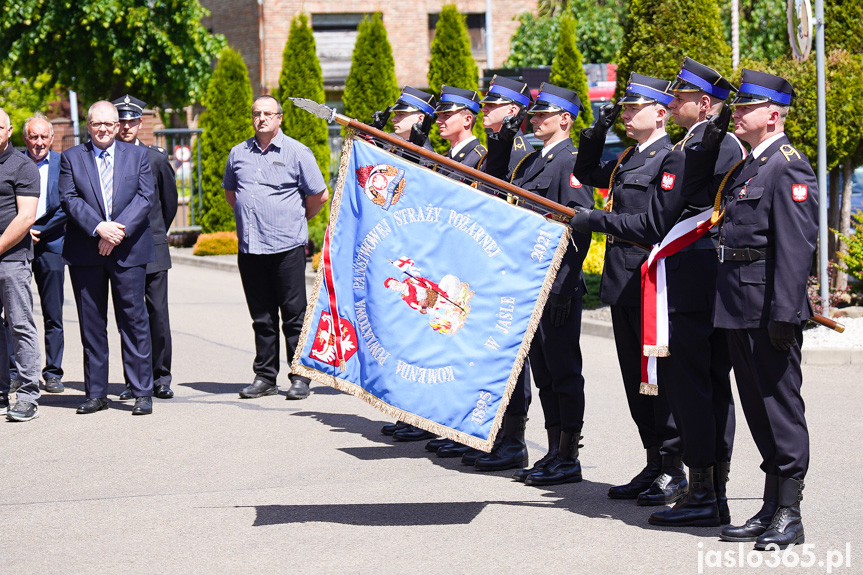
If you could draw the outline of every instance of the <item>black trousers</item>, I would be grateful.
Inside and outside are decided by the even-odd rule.
[[[61,254],[37,250],[32,265],[33,274],[40,298],[44,327],[45,357],[45,366],[42,370],[43,380],[51,377],[62,378],[63,374],[62,363],[64,348],[64,341],[62,312],[64,297],[65,266]]]
[[[505,411],[506,415],[517,417],[526,417],[532,399],[531,388],[528,375],[529,365],[529,361],[525,361],[509,402]]]
[[[749,427],[763,460],[761,467],[765,474],[800,480],[804,478],[809,466],[809,436],[805,416],[805,405],[800,393],[802,384],[801,359],[802,329],[799,325],[796,329],[797,345],[786,352],[776,350],[772,346],[766,328],[728,330],[729,347],[742,407]]]
[[[705,311],[669,314],[669,340],[670,356],[657,358],[657,369],[659,393],[666,396],[683,443],[683,460],[690,467],[702,468],[711,466],[716,462],[731,461],[735,428],[735,415],[729,375],[731,366],[726,333],[712,326],[712,311]]]
[[[618,359],[631,416],[637,427],[644,448],[659,447],[661,454],[673,456],[682,455],[682,441],[676,427],[666,395],[661,393],[657,396],[650,396],[639,393],[641,381],[641,361],[642,353],[640,308],[636,306],[611,305],[611,310],[613,330]]]
[[[278,329],[280,313],[282,329],[286,344],[287,363],[293,360],[302,327],[306,306],[305,273],[305,254],[304,245],[287,251],[264,255],[239,253],[238,265],[255,336],[256,357],[252,366],[257,377],[275,385],[280,366],[279,334]],[[296,379],[309,380],[294,375]]]
[[[553,327],[547,311],[543,314],[530,348],[529,359],[534,381],[538,389],[545,420],[545,429],[560,427],[563,431],[574,433],[582,431],[585,407],[584,380],[582,373],[582,357],[580,347],[580,335],[582,308],[582,297],[572,297],[570,314],[561,327]]]
[[[153,386],[170,386],[172,379],[171,373],[172,345],[168,306],[168,270],[163,270],[147,274],[145,288],[145,302],[148,315],[151,338],[153,374]],[[127,384],[129,380],[125,377]]]

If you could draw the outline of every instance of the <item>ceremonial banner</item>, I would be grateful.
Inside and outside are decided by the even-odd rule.
[[[350,136],[346,139],[322,258],[293,365],[293,371],[362,398],[387,415],[484,451],[490,451],[508,402],[527,355],[549,291],[569,241],[568,227]]]

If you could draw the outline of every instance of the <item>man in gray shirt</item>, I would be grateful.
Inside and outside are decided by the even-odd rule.
[[[37,206],[40,194],[39,173],[34,163],[24,155],[16,151],[10,140],[13,130],[8,114],[0,107],[0,301],[10,330],[15,354],[19,385],[15,406],[9,407],[9,381],[6,364],[0,366],[5,373],[0,380],[0,407],[7,407],[7,418],[11,421],[27,421],[38,417],[39,381],[39,369],[40,363],[37,334],[32,312],[31,273],[31,263],[33,252],[30,229],[35,220]]]
[[[328,198],[326,184],[310,149],[279,131],[283,112],[280,103],[271,96],[262,96],[253,103],[252,113],[255,136],[235,146],[229,154],[222,184],[226,199],[234,210],[239,245],[238,265],[255,335],[256,355],[253,365],[255,376],[253,383],[240,391],[240,398],[255,398],[279,393],[276,381],[280,366],[278,325],[280,313],[289,364],[296,350],[306,307],[305,278],[305,245],[308,240],[307,220],[318,213]],[[309,379],[293,374],[287,399],[305,399],[309,393]]]

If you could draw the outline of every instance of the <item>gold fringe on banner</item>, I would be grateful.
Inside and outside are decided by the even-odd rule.
[[[643,345],[643,355],[649,357],[670,357],[670,351],[668,346],[652,345]]]
[[[484,440],[424,418],[386,403],[356,384],[331,374],[312,369],[300,364],[301,353],[296,353],[291,366],[293,373],[309,378],[359,398],[386,415],[435,434],[485,452],[491,452],[497,434],[502,426],[503,417],[528,355],[531,343],[540,322],[546,303],[566,250],[570,243],[571,232],[568,226],[561,224],[563,228],[562,236],[552,259],[528,325],[524,338],[515,358],[499,408],[492,423],[488,439]],[[345,183],[351,158],[355,132],[350,129],[346,136],[339,167],[338,180],[332,197],[329,229],[333,230],[337,221]],[[318,314],[316,309],[323,280],[323,266],[320,265],[317,272],[308,307],[297,347],[300,352],[305,348],[311,325]],[[516,209],[528,209],[518,206],[512,206]]]
[[[658,386],[655,384],[651,384],[643,381],[640,385],[639,393],[643,395],[654,396],[658,396]]]

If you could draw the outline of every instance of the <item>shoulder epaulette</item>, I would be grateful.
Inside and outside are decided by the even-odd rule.
[[[480,143],[475,146],[473,150],[479,154],[481,156],[482,156],[487,153],[487,149]]]
[[[778,148],[788,162],[792,161],[793,158],[802,159],[800,154],[794,147],[789,144],[785,144]]]
[[[527,143],[522,136],[517,136],[513,142],[513,149],[518,150],[523,150],[528,151]]]

